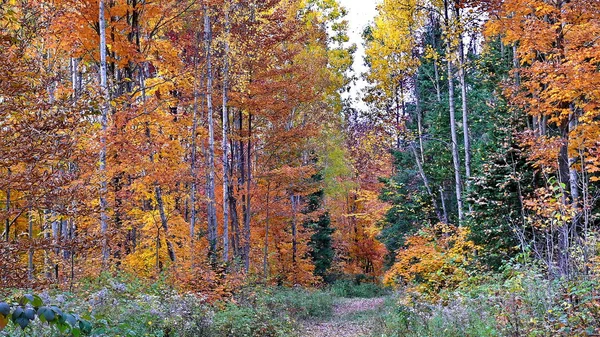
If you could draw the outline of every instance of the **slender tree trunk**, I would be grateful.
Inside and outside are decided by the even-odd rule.
[[[216,211],[215,188],[215,165],[214,161],[215,153],[214,122],[212,97],[213,83],[212,56],[211,44],[212,42],[212,30],[209,9],[205,4],[204,13],[204,27],[206,51],[207,77],[207,86],[206,90],[208,129],[209,133],[208,164],[208,179],[207,183],[208,201],[208,227],[209,249],[209,254],[213,262],[216,257],[217,249],[217,222]]]
[[[520,62],[518,57],[517,46],[515,42],[512,46],[512,50],[513,56],[512,60],[513,64],[513,68],[516,70],[515,75],[515,82],[517,86],[520,86],[521,78],[519,70],[520,68]]]
[[[443,223],[448,223],[449,216],[448,215],[448,211],[446,206],[445,193],[444,188],[441,186],[440,185],[439,189],[441,204],[442,204],[443,218],[444,219]]]
[[[223,259],[226,263],[229,259],[229,203],[229,188],[230,184],[229,179],[229,165],[228,161],[229,155],[228,128],[229,121],[228,104],[229,56],[229,33],[230,29],[229,12],[229,7],[225,11],[225,31],[224,62],[223,70],[222,103],[222,158],[223,180],[222,186],[223,194],[222,205],[223,203]]]
[[[162,189],[157,184],[154,189],[155,189],[155,195],[160,216],[161,221],[161,225],[165,234],[165,239],[167,246],[168,254],[171,261],[174,262],[176,261],[175,251],[171,242],[169,239],[169,232],[168,221],[165,210],[164,203],[162,195]]]
[[[99,22],[100,44],[99,48],[100,54],[100,75],[101,83],[100,83],[103,99],[101,107],[101,136],[100,140],[101,144],[99,170],[100,168],[100,187],[99,196],[101,233],[103,237],[102,252],[102,260],[104,269],[107,265],[109,255],[107,231],[108,230],[107,203],[106,197],[107,193],[107,172],[106,168],[107,162],[106,158],[107,152],[106,135],[108,127],[108,115],[110,96],[107,81],[107,58],[106,54],[107,50],[106,37],[105,1],[106,0],[99,0]]]
[[[6,193],[5,206],[6,217],[5,224],[5,240],[7,243],[10,239],[10,232],[11,224],[10,217],[11,197],[11,193],[10,189],[7,189]],[[9,170],[9,176],[10,174],[10,168]]]
[[[452,153],[455,177],[455,187],[458,209],[459,225],[461,225],[464,219],[462,193],[462,184],[460,168],[460,160],[458,148],[458,140],[456,126],[456,124],[454,90],[454,81],[453,70],[452,53],[451,40],[446,41],[447,61],[447,69],[448,81],[450,122],[452,145]],[[448,7],[448,0],[444,0],[445,9],[446,29],[450,31],[450,21]]]
[[[454,99],[454,88],[452,70],[452,62],[448,59],[448,71],[449,93],[450,127],[451,125],[452,153],[455,177],[455,190],[458,208],[459,224],[461,224],[464,219],[462,193],[462,182],[460,168],[460,160],[458,148],[458,139],[457,135],[455,114]]]
[[[174,249],[172,244],[169,238],[169,233],[168,218],[167,218],[164,204],[164,200],[162,194],[162,190],[158,182],[156,180],[154,183],[154,193],[156,201],[160,216],[161,226],[165,234],[165,241],[166,241],[169,258],[172,262],[176,262],[176,257]],[[146,98],[145,75],[145,66],[141,66],[141,69],[139,75],[139,84],[141,89],[142,97],[142,103],[144,107],[144,111],[146,112]],[[150,148],[151,146],[151,134],[149,125],[146,125],[146,134],[148,141]],[[150,161],[154,164],[154,151],[152,150],[150,154]],[[159,257],[157,254],[157,259]]]
[[[246,202],[244,218],[244,233],[245,237],[244,248],[244,259],[245,257],[244,266],[246,274],[249,270],[250,264],[251,226],[250,227],[251,218],[251,193],[252,167],[251,163],[252,149],[252,143],[251,139],[252,135],[252,115],[253,114],[249,113],[248,118],[248,135],[246,159],[246,169],[247,173],[246,184]]]
[[[423,135],[422,124],[422,114],[420,102],[420,95],[418,81],[418,76],[416,73],[414,77],[415,87],[415,102],[417,119],[419,144],[419,152],[412,143],[410,147],[412,151],[420,174],[429,196],[430,196],[437,217],[439,221],[443,223],[445,222],[439,209],[436,197],[432,190],[427,177],[423,168],[425,162],[424,155]],[[403,104],[403,110],[405,107]]]
[[[437,60],[433,60],[434,69],[435,81],[435,86],[437,102],[441,104],[442,98],[440,85],[440,81],[439,68],[437,62]]]
[[[410,144],[410,148],[415,158],[415,162],[416,162],[419,173],[422,179],[427,192],[430,197],[437,217],[440,222],[445,223],[444,219],[441,214],[439,209],[435,194],[433,192],[430,186],[429,181],[425,173],[417,151],[414,145]]]
[[[269,240],[270,218],[270,182],[268,182],[267,185],[266,208],[265,231],[265,238],[263,250],[263,271],[265,285],[268,280],[268,250]]]
[[[195,253],[194,249],[195,231],[197,216],[196,198],[197,192],[197,169],[196,165],[197,161],[197,132],[199,121],[199,87],[199,81],[198,66],[199,54],[197,46],[196,48],[194,62],[194,99],[192,117],[192,128],[190,150],[190,172],[191,180],[189,201],[190,199],[190,220],[189,224],[190,246],[190,264],[192,269],[194,266],[194,257]],[[199,34],[195,34],[196,38],[196,47],[199,43]]]
[[[458,34],[459,44],[459,75],[461,87],[462,110],[463,137],[465,157],[465,178],[467,182],[467,187],[469,184],[469,180],[471,177],[471,151],[470,136],[468,118],[468,108],[466,74],[466,59],[464,47],[464,43],[462,34]],[[457,20],[460,20],[460,11],[458,7],[456,7],[456,14]],[[470,211],[472,207],[469,204]]]
[[[558,161],[559,167],[558,173],[562,195],[562,203],[567,210],[572,205],[572,202],[568,194],[570,187],[570,173],[568,149],[568,134],[569,126],[568,121],[560,127],[563,143],[560,148]],[[570,273],[570,242],[569,238],[571,225],[563,222],[558,230],[559,246],[559,270],[562,276],[568,276]]]
[[[291,223],[292,235],[292,260],[293,266],[291,267],[295,267],[297,260],[297,205],[297,198],[296,196],[292,194],[290,198],[292,211],[292,219]]]
[[[244,254],[245,252],[245,236],[243,232],[243,223],[245,218],[246,210],[245,179],[246,179],[245,158],[245,148],[243,130],[243,115],[241,109],[236,115],[236,127],[238,134],[238,140],[236,143],[236,152],[237,172],[238,176],[236,189],[237,195],[240,195],[241,220],[238,215],[236,207],[235,217],[233,224],[236,228],[235,233],[236,233],[238,248],[238,255],[241,261],[245,262]],[[234,203],[235,201],[237,206],[237,200],[234,198]]]
[[[422,114],[420,102],[420,96],[417,76],[415,76],[415,100],[417,120],[418,132],[419,146],[421,161],[424,165],[425,161],[424,152],[423,131]]]
[[[403,109],[404,104],[403,97],[402,99],[402,103],[400,99],[403,95],[401,94],[402,88],[402,82],[400,82],[395,91],[395,95],[396,107],[395,111],[396,145],[396,150],[400,152],[401,144],[401,130],[400,132],[401,109]]]
[[[568,160],[569,170],[569,175],[570,189],[573,207],[577,209],[579,206],[580,197],[579,182],[578,172],[575,166],[577,161],[577,157],[569,156]],[[578,119],[576,111],[570,115],[569,120],[569,134],[573,132],[577,126]]]
[[[570,237],[571,235],[571,242],[577,242],[578,238],[578,231],[580,226],[581,216],[581,202],[580,198],[579,175],[576,165],[578,157],[569,155],[568,157],[569,175],[569,181],[571,201],[571,205],[573,212],[573,218],[571,222]],[[568,133],[567,138],[577,129],[578,119],[577,109],[572,105],[572,112],[569,117]]]
[[[28,234],[30,242],[30,247],[28,251],[28,278],[29,280],[33,280],[34,276],[34,258],[33,239],[34,241],[33,234],[33,215],[32,210],[30,205],[28,215]]]

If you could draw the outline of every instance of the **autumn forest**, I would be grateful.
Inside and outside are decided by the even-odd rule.
[[[376,17],[360,31],[362,39],[351,38],[348,11],[341,0],[0,0],[0,336],[337,336],[508,336],[600,336],[600,0],[376,0]]]

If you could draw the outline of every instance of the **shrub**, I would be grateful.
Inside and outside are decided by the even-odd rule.
[[[330,293],[319,290],[297,289],[277,288],[269,290],[261,296],[261,300],[273,313],[285,312],[293,318],[297,319],[320,318],[326,318],[331,316],[333,308],[333,298]]]
[[[228,337],[232,336],[241,337],[283,337],[295,335],[293,323],[287,316],[275,315],[264,307],[255,307],[241,306],[233,304],[228,304],[223,309],[216,312],[214,318],[210,336],[221,337]]]
[[[594,335],[600,333],[600,302],[597,295],[600,291],[600,283],[592,278],[585,278],[566,280],[559,279],[549,280],[542,271],[532,264],[507,267],[503,275],[495,275],[488,278],[486,282],[474,284],[464,283],[458,289],[442,290],[434,303],[430,302],[431,298],[415,292],[408,292],[394,303],[388,304],[380,329],[379,335],[387,337],[398,336],[408,337],[427,336],[435,337],[472,336],[492,337],[499,336],[515,337],[519,336],[557,336],[566,337]]]
[[[331,292],[337,297],[350,298],[369,298],[380,297],[389,294],[389,289],[381,286],[375,283],[357,283],[352,281],[346,280],[335,282],[330,288]]]
[[[384,284],[392,286],[408,285],[414,290],[434,298],[444,289],[455,289],[465,280],[469,277],[469,270],[473,268],[475,253],[478,248],[472,241],[468,240],[469,230],[463,227],[458,228],[444,224],[439,224],[432,228],[426,228],[421,232],[406,239],[406,247],[398,251],[395,263],[385,276]]]

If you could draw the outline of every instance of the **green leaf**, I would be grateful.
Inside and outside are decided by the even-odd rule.
[[[54,311],[49,308],[45,307],[40,307],[38,310],[38,315],[42,321],[53,322],[56,317],[56,313],[55,315]]]
[[[23,306],[27,304],[28,303],[33,303],[34,299],[33,295],[29,294],[25,294],[19,301],[19,304]]]
[[[41,307],[43,304],[43,300],[37,295],[33,295],[33,300],[31,302],[32,306],[35,308]]]
[[[86,334],[90,334],[92,330],[92,326],[90,322],[84,320],[80,320],[79,322],[79,326],[82,332]]]
[[[57,328],[58,328],[60,332],[65,333],[70,328],[68,324],[59,322],[58,324],[57,322]]]
[[[77,337],[81,336],[81,329],[77,327],[78,328],[72,328],[71,332],[73,336],[73,337]]]

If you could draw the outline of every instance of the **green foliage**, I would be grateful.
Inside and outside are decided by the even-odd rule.
[[[91,334],[92,325],[88,321],[79,317],[78,315],[64,312],[56,306],[44,306],[44,302],[39,295],[25,294],[19,299],[17,303],[10,305],[5,302],[0,302],[0,332],[8,327],[7,332],[12,336],[26,334],[38,335],[35,331],[42,330],[44,335],[49,335],[55,332],[61,335],[65,335],[77,337],[83,335]],[[12,325],[8,324],[12,321]]]
[[[274,313],[279,313],[284,312],[295,319],[324,318],[331,316],[333,307],[333,298],[330,293],[319,290],[312,290],[297,288],[292,289],[284,288],[268,289],[261,297],[260,302],[262,303]]]
[[[310,228],[313,232],[309,245],[311,249],[310,253],[315,267],[314,274],[323,278],[326,279],[334,257],[334,253],[331,236],[334,231],[331,227],[331,223],[329,214],[324,214],[315,222],[307,223],[306,227]]]
[[[276,315],[265,307],[259,306],[260,307],[241,306],[233,304],[227,304],[224,309],[216,312],[214,318],[210,336],[221,337],[227,337],[231,336],[242,337],[275,337],[294,336],[293,322],[288,317],[284,316]]]
[[[340,280],[331,285],[330,290],[335,297],[350,298],[372,298],[384,296],[389,294],[389,289],[383,287],[378,284],[372,283],[371,282],[359,283],[347,280]]]
[[[457,290],[442,292],[440,302],[432,303],[423,300],[420,294],[408,293],[387,303],[385,314],[377,332],[378,336],[426,337],[480,336],[487,337],[504,336],[508,337],[517,336],[586,336],[598,334],[600,323],[600,304],[595,294],[600,291],[600,284],[597,279],[584,278],[568,280],[555,279],[551,280],[547,279],[543,271],[531,262],[525,264],[513,263],[504,268],[502,274],[473,278],[466,282]]]
[[[465,311],[463,306],[442,306],[416,305],[407,306],[388,303],[384,319],[379,336],[388,337],[462,337],[466,336],[489,337],[493,337],[500,336],[495,328],[495,322],[493,317],[485,314],[481,314],[472,307]],[[456,305],[459,303],[451,303]]]
[[[311,257],[315,267],[314,275],[319,276],[327,281],[328,273],[333,261],[334,253],[331,236],[335,230],[331,226],[331,221],[329,213],[323,213],[315,220],[310,220],[304,223],[305,227],[311,230],[312,234],[309,244]],[[307,204],[304,213],[308,214],[318,212],[323,208],[323,200],[325,195],[325,191],[319,191],[308,196]],[[320,174],[312,178],[317,181],[324,180]]]

